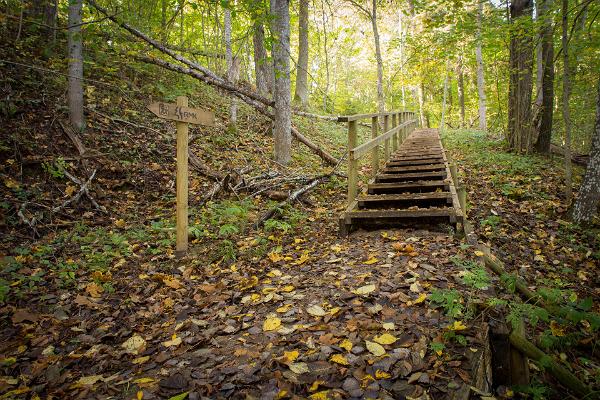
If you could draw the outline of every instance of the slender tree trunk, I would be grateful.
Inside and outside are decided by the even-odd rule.
[[[443,95],[442,112],[441,117],[440,128],[440,132],[443,132],[445,128],[445,123],[446,103],[448,90],[449,76],[448,65],[449,67],[449,61],[447,61],[446,66],[446,70],[444,82]]]
[[[290,52],[289,0],[271,0],[271,12],[273,17],[272,24],[272,31],[274,36],[273,47],[273,55],[275,75],[274,98],[275,104],[274,108],[275,114],[273,131],[275,144],[274,149],[274,157],[276,161],[283,165],[287,165],[291,158],[291,102],[289,58]]]
[[[272,94],[272,88],[270,76],[270,65],[268,62],[268,56],[264,44],[265,37],[264,36],[264,28],[262,22],[257,20],[254,24],[253,35],[254,58],[254,62],[256,85],[258,92],[263,95]]]
[[[457,71],[457,84],[458,98],[460,113],[460,127],[461,129],[465,127],[465,107],[464,84],[463,59],[462,53],[458,58]]]
[[[486,101],[484,77],[484,69],[482,53],[481,26],[482,28],[483,0],[478,0],[477,25],[476,51],[477,73],[478,102],[479,124],[479,129],[487,132],[486,109]]]
[[[69,0],[68,19],[68,52],[69,56],[68,67],[68,94],[69,116],[70,122],[73,128],[77,131],[82,131],[85,127],[85,123],[83,109],[83,49],[81,29],[82,17],[82,0]]]
[[[224,37],[226,52],[225,51],[227,70],[227,80],[230,82],[234,82],[234,67],[232,51],[231,38],[232,23],[231,18],[231,10],[228,8],[224,8]],[[235,127],[237,119],[237,103],[236,99],[231,99],[229,121],[229,127]]]
[[[532,17],[532,0],[512,0],[510,7],[510,14],[512,22],[510,44],[510,70],[508,116],[508,141],[511,149],[520,152],[527,152],[531,151],[533,129],[532,124],[531,100],[532,94],[533,42],[528,26],[525,26]]]
[[[563,116],[565,132],[565,193],[567,205],[572,201],[572,177],[571,154],[571,127],[569,103],[570,93],[570,69],[569,62],[568,39],[568,0],[562,0],[562,48],[564,69],[563,76]]]
[[[540,111],[542,106],[543,92],[543,51],[542,47],[543,35],[543,27],[539,35],[539,39],[537,44],[535,48],[536,58],[536,96],[535,105],[536,113]],[[536,0],[535,14],[535,18],[538,23],[543,20],[544,16],[543,15],[544,13],[542,9],[544,7],[543,0]]]
[[[179,4],[180,10],[180,46],[184,47],[184,20],[185,14],[184,10],[185,6],[185,0],[180,0],[180,6]]]
[[[296,76],[296,81],[294,101],[298,103],[303,107],[307,106],[308,96],[308,66],[309,44],[308,40],[309,26],[309,0],[299,0],[299,11],[298,34],[299,38],[298,61]]]
[[[372,13],[371,17],[375,46],[377,66],[377,89],[378,111],[380,113],[385,113],[385,101],[383,89],[383,64],[380,45],[380,39],[377,24],[377,0],[372,0]]]
[[[161,0],[161,41],[166,44],[167,40],[167,0]]]
[[[594,130],[592,133],[592,143],[585,175],[576,201],[573,210],[573,219],[575,223],[582,224],[587,224],[591,222],[598,209],[600,201],[600,79],[598,83],[596,106],[596,116]]]
[[[325,71],[325,88],[323,94],[323,112],[326,113],[328,112],[328,98],[330,82],[329,61],[327,24],[327,21],[325,9],[325,0],[322,0],[321,3],[322,16],[323,26],[323,33],[324,43],[323,47],[324,51]]]
[[[553,122],[554,80],[554,50],[553,35],[552,18],[550,14],[550,8],[552,4],[552,0],[542,0],[538,13],[540,13],[543,23],[541,35],[542,63],[542,80],[541,103],[541,115],[538,138],[536,144],[536,150],[541,153],[550,153],[550,148]]]
[[[425,116],[424,105],[424,84],[422,80],[418,86],[418,101],[419,105],[420,125],[422,127],[428,127],[428,122]]]

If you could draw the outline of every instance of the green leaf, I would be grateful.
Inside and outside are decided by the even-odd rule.
[[[168,400],[183,400],[187,398],[189,394],[189,392],[190,391],[186,392],[170,397]]]

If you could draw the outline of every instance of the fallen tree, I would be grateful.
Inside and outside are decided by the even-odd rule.
[[[230,95],[237,97],[254,108],[260,113],[266,116],[272,120],[275,116],[268,107],[273,107],[274,103],[273,101],[249,89],[231,83],[205,67],[184,57],[138,30],[119,20],[113,15],[109,14],[106,9],[96,4],[95,0],[87,0],[89,4],[110,20],[129,32],[134,36],[144,41],[161,52],[168,55],[185,66],[171,63],[157,58],[144,56],[136,56],[135,58],[141,61],[154,64],[170,70],[191,76],[209,85],[220,88]],[[304,144],[327,163],[334,166],[338,160],[319,147],[299,132],[296,128],[292,127],[291,132],[293,136],[300,142]],[[304,113],[307,117],[310,114]]]

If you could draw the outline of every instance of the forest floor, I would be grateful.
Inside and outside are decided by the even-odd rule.
[[[11,100],[2,104],[8,117],[0,149],[0,173],[2,196],[2,269],[0,273],[0,397],[5,398],[167,398],[179,395],[183,398],[448,398],[471,382],[479,355],[486,347],[482,336],[488,323],[501,315],[528,320],[528,334],[589,385],[599,388],[598,319],[599,289],[597,271],[600,255],[599,226],[584,230],[566,221],[559,159],[506,154],[501,142],[477,132],[453,131],[443,135],[447,151],[459,165],[460,175],[469,190],[469,216],[477,233],[509,267],[536,289],[578,312],[579,320],[567,321],[546,315],[535,305],[522,303],[482,266],[476,253],[447,226],[434,231],[395,229],[355,233],[346,239],[337,237],[337,217],[344,208],[345,179],[337,174],[258,229],[252,227],[260,213],[277,203],[262,192],[219,195],[207,202],[203,196],[214,182],[193,172],[191,177],[190,256],[174,259],[174,143],[171,124],[151,119],[143,106],[156,99],[172,100],[176,95],[189,94],[191,105],[213,104],[217,115],[217,127],[193,129],[192,151],[216,171],[234,171],[249,178],[278,170],[269,187],[286,192],[332,169],[296,143],[291,166],[282,170],[270,161],[272,144],[267,123],[242,106],[236,133],[226,127],[228,101],[216,92],[199,88],[193,81],[168,74],[157,80],[155,69],[130,63],[114,66],[119,58],[98,54],[89,74],[105,77],[112,87],[89,84],[86,95],[89,130],[80,138],[94,156],[84,165],[57,122],[65,119],[61,77],[6,65],[0,78]],[[343,125],[296,119],[300,131],[339,157],[344,152],[345,132]],[[82,178],[96,168],[98,172],[90,193],[107,212],[97,209],[85,198],[53,215],[47,211],[68,199],[79,189],[65,175],[65,171]],[[533,384],[519,390],[533,398],[563,398],[566,391],[539,367],[535,367]],[[508,388],[499,388],[497,398],[513,396]],[[26,56],[11,55],[11,59],[26,63]],[[32,229],[22,219],[39,221]],[[65,69],[54,60],[45,66]]]

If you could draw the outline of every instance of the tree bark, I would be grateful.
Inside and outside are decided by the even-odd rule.
[[[536,144],[536,150],[541,153],[549,153],[550,149],[553,121],[554,80],[554,52],[553,35],[552,18],[550,14],[550,8],[552,4],[552,0],[542,0],[539,8],[538,15],[542,18],[543,22],[541,33],[542,78],[540,111],[541,115],[539,133]]]
[[[85,124],[83,108],[83,49],[81,29],[82,17],[82,0],[69,0],[68,19],[68,52],[69,56],[68,67],[68,95],[69,117],[71,125],[75,131],[80,132],[85,129]]]
[[[463,60],[462,54],[460,54],[458,58],[457,69],[457,85],[458,97],[460,116],[460,127],[461,129],[465,127],[465,108],[464,85]]]
[[[256,20],[254,23],[253,36],[254,58],[255,77],[257,90],[261,95],[266,96],[272,94],[273,84],[272,86],[273,74],[267,59],[268,57],[264,44],[265,37],[264,34],[264,28],[261,21]]]
[[[443,91],[443,98],[442,109],[441,120],[439,130],[440,128],[440,132],[443,132],[445,128],[445,123],[446,103],[448,91],[449,75],[448,67],[449,65],[449,59],[446,64],[446,68],[445,75]]]
[[[231,16],[231,11],[229,8],[225,8],[224,13],[224,37],[226,52],[227,80],[232,83],[234,82],[234,75],[235,75],[232,51],[231,38],[232,25]],[[237,119],[237,102],[233,97],[231,100],[229,118],[229,126],[234,127],[236,123]]]
[[[380,40],[377,23],[377,0],[372,0],[372,13],[371,17],[375,46],[377,66],[377,92],[378,108],[378,112],[383,114],[385,111],[385,101],[383,89],[383,64],[380,45]]]
[[[596,116],[589,158],[584,178],[580,188],[578,197],[575,203],[573,211],[573,222],[580,224],[587,224],[591,223],[593,218],[597,211],[600,200],[600,79],[598,83],[596,106]]]
[[[417,92],[418,98],[419,110],[420,122],[420,126],[423,127],[427,127],[428,129],[428,123],[425,116],[424,105],[424,82],[423,84],[422,80],[418,86],[418,94]]]
[[[487,131],[486,110],[486,101],[484,77],[484,69],[482,53],[481,32],[483,8],[483,0],[478,0],[477,26],[476,49],[477,75],[478,101],[479,125],[479,129],[483,131]]]
[[[290,50],[289,0],[271,0],[272,26],[272,32],[274,36],[273,51],[273,56],[275,76],[274,99],[275,104],[274,109],[275,114],[273,131],[274,137],[274,157],[275,161],[283,165],[287,165],[291,159],[291,102],[289,58]]]
[[[532,144],[532,116],[531,99],[532,95],[533,43],[528,24],[532,16],[532,0],[512,0],[510,7],[510,15],[512,24],[510,35],[510,69],[508,115],[508,140],[511,150],[522,152],[530,152]]]
[[[300,104],[300,106],[305,107],[308,101],[308,66],[309,44],[308,40],[309,26],[309,4],[308,0],[299,0],[299,11],[298,34],[299,38],[298,61],[296,76],[296,81],[294,101]]]
[[[562,42],[563,64],[563,116],[565,132],[565,189],[566,203],[569,204],[572,199],[572,176],[571,153],[571,125],[569,104],[570,92],[570,69],[569,62],[568,39],[568,0],[562,0]]]

